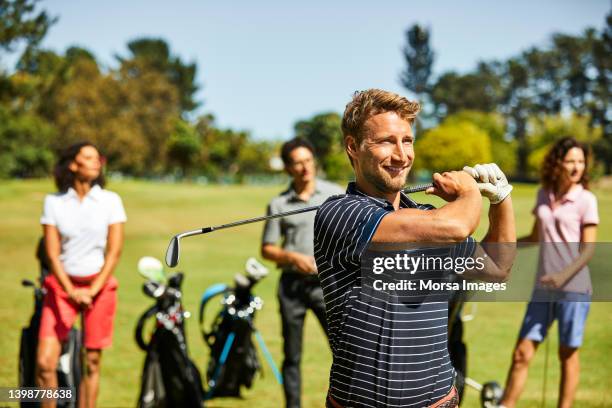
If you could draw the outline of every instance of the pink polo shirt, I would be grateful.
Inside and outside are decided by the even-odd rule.
[[[585,189],[580,185],[576,185],[567,193],[563,196],[554,209],[550,206],[554,199],[553,192],[542,189],[538,190],[537,201],[533,211],[539,222],[539,234],[541,247],[540,252],[538,273],[536,287],[543,288],[538,282],[542,276],[559,272],[579,256],[579,249],[581,238],[582,228],[587,225],[599,224],[599,220],[596,197],[593,193]],[[586,265],[570,279],[561,289],[562,291],[592,294],[592,287],[588,268]]]

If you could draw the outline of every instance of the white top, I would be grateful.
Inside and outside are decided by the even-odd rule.
[[[45,197],[43,213],[40,220],[42,225],[52,225],[58,228],[61,238],[61,250],[60,259],[67,275],[80,277],[89,276],[99,273],[103,265],[109,225],[126,222],[127,218],[121,199],[116,193],[103,189],[95,184],[81,202],[75,190],[71,188],[65,193],[50,194]]]

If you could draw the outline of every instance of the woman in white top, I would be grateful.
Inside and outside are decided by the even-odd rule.
[[[96,147],[87,141],[68,147],[61,156],[54,172],[58,193],[46,195],[41,223],[43,227],[45,246],[51,265],[51,272],[43,284],[47,291],[44,301],[40,327],[37,357],[37,382],[40,387],[57,387],[56,369],[61,349],[61,343],[65,340],[80,311],[84,312],[86,360],[86,374],[82,380],[79,398],[86,402],[82,406],[95,407],[98,392],[102,349],[111,346],[117,299],[117,281],[113,275],[123,246],[123,227],[126,217],[120,197],[115,193],[103,189],[105,182],[101,171],[102,165],[100,155]],[[56,402],[48,402],[42,406],[54,406]]]

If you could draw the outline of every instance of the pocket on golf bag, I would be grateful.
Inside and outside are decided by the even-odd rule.
[[[235,397],[240,397],[240,386],[251,388],[254,376],[261,367],[255,346],[252,340],[252,330],[249,321],[226,319],[215,330],[214,342],[210,343],[211,351],[207,374],[208,384],[210,388],[208,397],[230,396]],[[224,364],[220,360],[231,332],[234,336]]]
[[[139,398],[137,406],[139,408],[161,408],[166,406],[166,396],[160,362],[156,351],[151,351],[147,354],[146,358],[141,381],[142,384]]]
[[[185,344],[181,344],[175,333],[162,327],[158,327],[149,342],[144,366],[138,407],[143,408],[181,407],[189,408],[201,406],[203,399],[203,393],[200,374],[195,365],[187,355]]]

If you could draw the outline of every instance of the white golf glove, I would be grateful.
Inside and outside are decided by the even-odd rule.
[[[505,175],[495,163],[491,163],[489,164],[478,164],[473,167],[466,166],[462,169],[472,176],[477,182],[481,195],[487,197],[491,204],[498,204],[504,200],[509,195],[513,188],[509,183]]]

